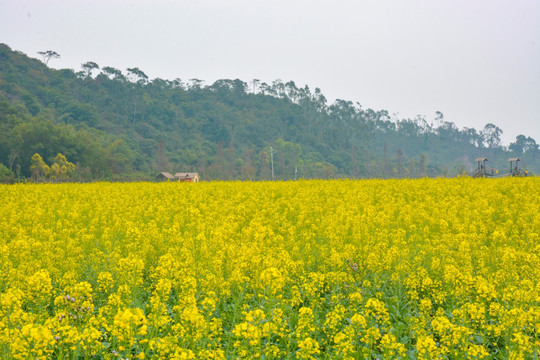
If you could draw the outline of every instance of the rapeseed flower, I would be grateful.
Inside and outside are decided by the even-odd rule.
[[[79,184],[32,184],[0,185],[0,357],[17,359],[62,357],[67,358],[169,358],[174,359],[279,358],[396,358],[505,358],[526,359],[540,357],[540,234],[540,178],[450,179],[266,182],[213,182],[187,186],[181,183]]]

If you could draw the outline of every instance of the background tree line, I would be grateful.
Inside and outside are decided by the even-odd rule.
[[[534,139],[521,134],[508,148],[501,145],[501,129],[489,122],[481,131],[470,128],[459,129],[439,112],[432,118],[398,119],[383,111],[366,110],[358,103],[339,99],[330,105],[319,88],[297,87],[293,81],[285,82],[277,80],[269,84],[255,79],[250,82],[223,79],[206,86],[200,79],[180,80],[151,79],[137,66],[123,71],[107,66],[102,67],[91,61],[81,65],[80,71],[50,69],[46,63],[60,55],[50,50],[41,52],[43,63],[0,43],[0,177],[11,180],[32,178],[32,156],[37,153],[48,163],[53,163],[57,154],[62,153],[77,169],[71,178],[79,181],[100,179],[111,180],[150,179],[161,171],[198,171],[204,180],[227,179],[258,180],[271,178],[271,157],[276,179],[355,177],[398,177],[453,176],[472,168],[474,157],[487,156],[492,167],[506,169],[506,158],[519,155],[523,165],[533,172],[540,172],[540,150]]]

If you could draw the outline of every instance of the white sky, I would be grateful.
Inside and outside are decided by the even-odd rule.
[[[0,0],[0,42],[39,59],[38,51],[54,50],[62,56],[48,64],[53,67],[79,70],[82,63],[91,61],[125,71],[127,67],[139,67],[151,78],[176,79],[204,79],[208,85],[219,79],[240,79],[249,83],[254,77],[270,84],[274,79],[292,80],[299,86],[319,87],[331,102],[336,98],[358,102],[365,108],[385,109],[399,118],[413,118],[419,114],[431,121],[438,110],[459,127],[474,127],[480,131],[489,121],[502,128],[504,143],[508,144],[519,134],[531,136],[540,142],[540,1],[534,0],[308,0],[172,0],[168,1],[116,0],[85,1],[75,0]]]

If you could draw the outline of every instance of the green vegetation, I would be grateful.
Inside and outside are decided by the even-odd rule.
[[[32,156],[38,152],[45,163],[53,163],[58,153],[77,166],[70,179],[82,181],[99,179],[112,180],[150,179],[160,171],[198,171],[204,180],[225,179],[272,179],[271,157],[276,179],[353,177],[397,177],[452,176],[472,168],[475,157],[486,156],[494,168],[507,169],[507,157],[518,156],[522,159],[521,165],[533,172],[540,172],[540,150],[534,139],[521,135],[506,149],[500,145],[501,128],[488,123],[483,130],[459,129],[439,113],[433,121],[420,117],[413,119],[391,119],[387,112],[364,109],[358,103],[342,100],[329,104],[320,90],[298,87],[292,81],[284,83],[279,80],[269,84],[254,80],[248,84],[240,80],[219,80],[206,87],[202,80],[194,79],[184,82],[180,80],[149,79],[140,68],[128,68],[126,73],[111,67],[101,67],[92,61],[82,64],[81,71],[50,69],[45,63],[61,55],[51,50],[42,52],[43,62],[11,49],[0,43],[0,181],[13,181],[32,178]]]

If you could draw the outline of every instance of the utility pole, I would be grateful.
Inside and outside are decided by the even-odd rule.
[[[295,166],[295,182],[297,179],[297,166]]]
[[[273,156],[274,150],[273,152],[273,148],[271,145],[271,170],[272,180],[274,180],[274,171],[273,160]]]

